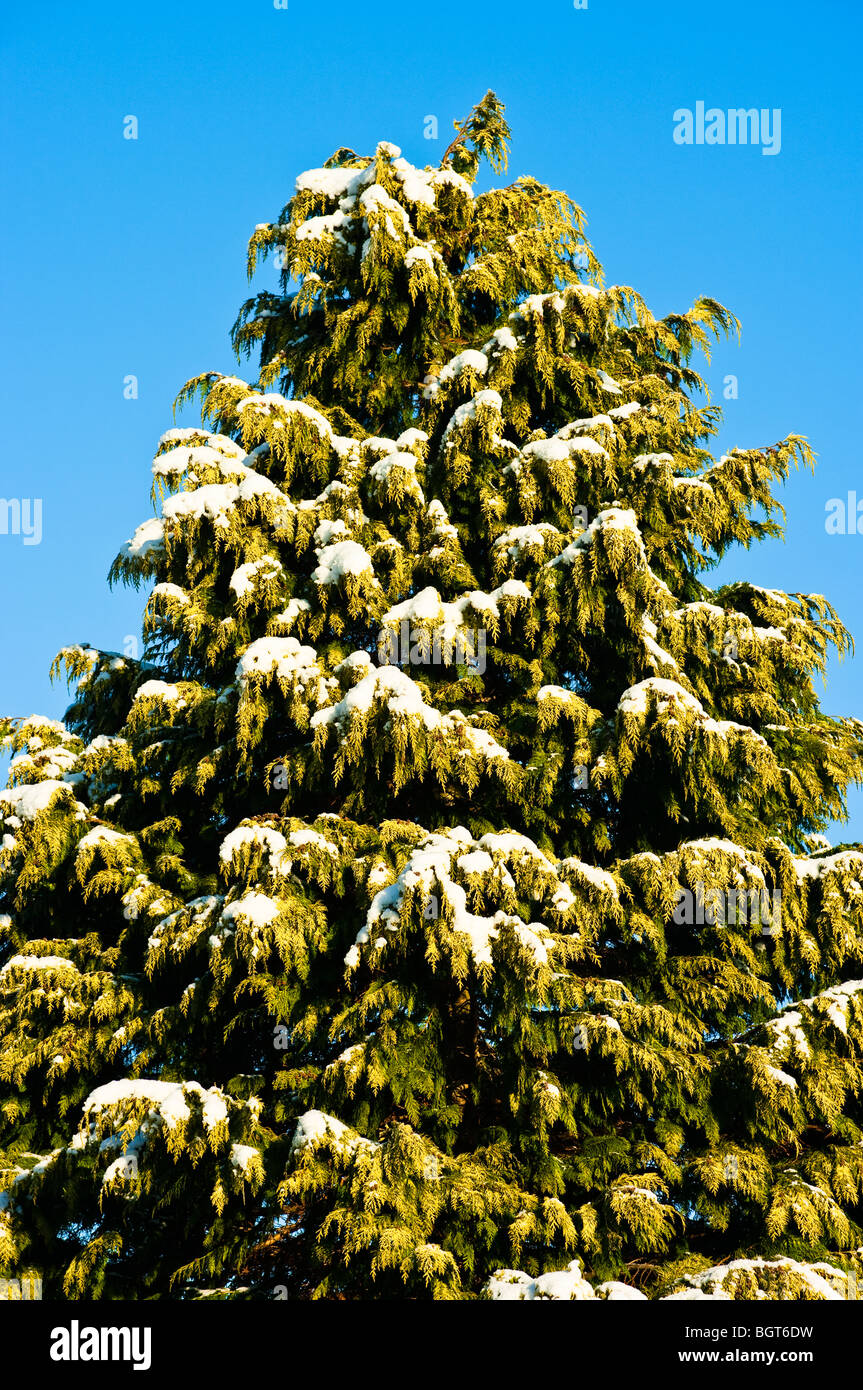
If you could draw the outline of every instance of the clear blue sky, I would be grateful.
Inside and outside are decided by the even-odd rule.
[[[3,267],[5,433],[0,496],[43,498],[43,542],[0,535],[0,711],[61,715],[66,693],[46,678],[53,653],[72,640],[117,650],[139,627],[143,596],[105,586],[109,563],[138,522],[149,516],[150,461],[181,382],[203,369],[236,370],[227,332],[245,295],[245,245],[254,224],[273,219],[292,191],[293,178],[344,143],[362,152],[389,138],[415,163],[438,162],[457,119],[491,86],[505,101],[514,136],[509,176],[529,173],[570,193],[582,205],[607,281],[635,285],[657,315],[686,308],[704,292],[726,303],[743,320],[742,344],[721,349],[706,372],[718,400],[726,373],[739,376],[739,399],[728,402],[720,447],[768,444],[792,430],[808,436],[820,459],[816,475],[796,475],[785,491],[787,539],[727,558],[721,576],[827,594],[861,642],[863,535],[827,536],[824,503],[861,483],[857,336],[861,309],[860,0],[730,0],[707,6],[652,0],[592,0],[580,11],[570,1],[368,4],[291,0],[284,11],[268,0],[149,0],[143,5],[47,2],[8,10],[2,35]],[[674,144],[673,112],[702,100],[708,107],[781,109],[781,151],[767,156],[757,147]],[[824,708],[863,717],[863,646],[857,659],[832,666]],[[853,794],[851,826],[834,837],[863,839],[863,793]],[[438,116],[440,140],[423,139],[424,117]],[[138,117],[139,140],[122,139],[126,115]],[[138,376],[139,399],[123,400],[123,380]],[[255,285],[274,283],[267,269]]]

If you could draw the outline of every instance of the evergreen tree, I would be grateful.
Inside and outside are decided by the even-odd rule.
[[[96,1298],[300,1298],[847,1297],[859,1267],[863,1146],[863,851],[823,841],[863,761],[863,723],[822,713],[812,680],[850,639],[826,600],[743,582],[710,589],[704,576],[729,547],[781,534],[774,486],[812,455],[800,436],[712,458],[719,418],[691,361],[737,321],[712,298],[658,320],[631,287],[604,287],[576,204],[529,177],[476,193],[480,161],[503,168],[509,130],[491,92],[457,129],[440,169],[413,167],[387,142],[369,158],[344,149],[303,175],[277,221],[255,229],[248,265],[275,254],[281,285],[246,302],[232,335],[240,357],[261,356],[257,381],[209,372],[187,384],[180,403],[201,399],[201,424],[164,433],[154,461],[154,510],[114,562],[112,578],[147,587],[142,660],[72,645],[56,659],[76,689],[63,723],[33,717],[1,729],[15,755],[0,803],[0,1269],[42,1277],[45,1296]]]

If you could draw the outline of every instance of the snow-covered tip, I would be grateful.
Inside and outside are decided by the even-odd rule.
[[[11,957],[0,969],[0,978],[17,973],[38,973],[42,972],[79,974],[78,968],[75,963],[66,958],[53,955],[47,955],[39,956],[22,954]]]
[[[591,1300],[596,1298],[642,1300],[645,1296],[633,1287],[613,1281],[604,1284],[595,1290],[583,1276],[580,1261],[574,1260],[563,1270],[550,1272],[535,1278],[519,1270],[498,1269],[483,1289],[486,1298],[495,1301],[568,1301]]]
[[[290,872],[292,866],[287,851],[287,842],[284,836],[272,826],[253,823],[238,826],[225,837],[220,846],[219,857],[223,865],[231,865],[235,859],[241,859],[255,849],[259,848],[265,851],[268,856],[271,868],[276,872],[285,874]]]
[[[276,412],[289,417],[302,417],[314,426],[321,437],[331,438],[333,431],[327,419],[318,411],[303,401],[289,399],[278,393],[253,393],[241,400],[236,407],[238,415],[248,410],[268,416]]]
[[[618,383],[603,369],[597,369],[597,376],[600,384],[604,390],[612,394],[622,394],[622,389]]]
[[[68,783],[52,779],[48,779],[35,784],[17,786],[0,792],[0,817],[14,816],[22,820],[31,821],[47,809],[53,797],[60,791],[71,794]]]
[[[806,1297],[821,1301],[843,1301],[846,1297],[847,1275],[840,1269],[823,1262],[811,1264],[797,1261],[789,1257],[778,1257],[772,1260],[760,1258],[741,1258],[695,1273],[682,1276],[678,1287],[661,1301],[701,1300],[708,1299],[725,1301],[758,1299],[795,1300]]]
[[[206,1089],[194,1081],[177,1082],[145,1079],[133,1080],[124,1079],[107,1083],[95,1089],[84,1102],[83,1113],[84,1122],[95,1120],[103,1125],[110,1115],[109,1124],[120,1118],[124,1119],[144,1107],[154,1113],[169,1130],[186,1123],[191,1117],[189,1098],[194,1094],[201,1101],[203,1126],[210,1131],[228,1120],[228,1097],[216,1086]]]
[[[492,389],[486,389],[479,392],[470,400],[461,405],[456,409],[448,422],[442,440],[447,441],[452,432],[461,427],[468,421],[476,418],[478,412],[481,408],[492,409],[499,413],[502,409],[502,397],[498,392]]]
[[[292,1154],[307,1149],[313,1150],[329,1142],[345,1148],[351,1153],[360,1152],[372,1153],[380,1148],[380,1144],[359,1135],[338,1119],[317,1110],[311,1110],[304,1113],[299,1119],[293,1136],[291,1148]]]
[[[178,709],[183,708],[187,705],[177,685],[155,679],[144,682],[135,693],[132,701],[137,702],[145,700],[157,700],[163,703],[176,705]]]
[[[312,574],[313,581],[319,585],[337,584],[346,575],[359,575],[373,571],[372,559],[361,544],[349,540],[323,547],[318,558],[318,564]]]
[[[127,558],[139,558],[160,547],[164,540],[164,529],[162,520],[158,518],[151,518],[138,526],[132,538],[127,541],[121,553]]]

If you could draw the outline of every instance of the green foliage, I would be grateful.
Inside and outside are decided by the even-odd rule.
[[[577,205],[531,178],[475,194],[480,160],[505,168],[508,129],[492,92],[461,123],[440,169],[414,169],[387,143],[366,157],[345,148],[301,178],[277,221],[253,233],[248,267],[276,254],[280,284],[244,304],[233,333],[239,357],[260,357],[256,382],[208,371],[185,385],[179,403],[200,402],[201,423],[163,434],[153,464],[155,508],[115,560],[110,579],[147,588],[142,659],[73,645],[54,664],[75,688],[65,720],[3,720],[0,735],[15,754],[0,819],[0,1268],[42,1271],[46,1297],[387,1298],[566,1297],[619,1296],[619,1279],[656,1297],[701,1286],[741,1296],[819,1297],[857,1268],[863,1176],[863,851],[821,842],[861,770],[863,723],[823,713],[812,682],[851,640],[826,599],[739,583],[710,589],[705,577],[728,548],[782,533],[776,486],[813,455],[801,436],[712,458],[719,417],[692,362],[737,321],[712,299],[658,321],[631,287],[604,287]]]

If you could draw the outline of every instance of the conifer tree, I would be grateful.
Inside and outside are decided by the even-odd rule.
[[[116,558],[111,577],[147,590],[142,660],[71,645],[56,660],[75,688],[65,720],[6,720],[1,731],[15,754],[0,809],[0,1271],[41,1277],[46,1298],[338,1298],[846,1298],[860,1268],[863,1164],[863,850],[823,840],[862,767],[863,723],[822,713],[812,681],[851,640],[826,599],[741,582],[710,589],[705,577],[727,549],[781,534],[775,486],[812,454],[801,436],[712,457],[720,416],[692,362],[737,321],[712,298],[658,320],[629,286],[605,287],[577,205],[530,177],[476,192],[481,161],[503,171],[509,131],[492,92],[459,127],[439,168],[415,168],[388,142],[363,157],[345,148],[300,177],[285,209],[251,236],[248,270],[275,256],[281,280],[243,305],[232,335],[240,360],[259,358],[256,380],[209,371],[184,387],[179,403],[201,402],[201,424],[166,431],[154,459],[154,512]]]

